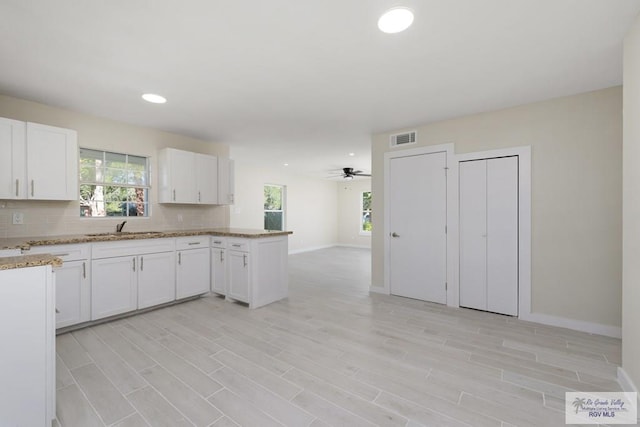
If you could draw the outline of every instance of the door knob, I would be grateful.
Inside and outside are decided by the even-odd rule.
[[[391,237],[396,238],[400,237],[396,232],[392,232],[391,235]]]

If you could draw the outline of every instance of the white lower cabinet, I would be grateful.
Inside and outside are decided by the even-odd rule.
[[[228,275],[228,291],[227,296],[236,300],[248,303],[250,302],[249,269],[249,254],[250,253],[231,249],[228,254],[228,267],[227,271]]]
[[[227,285],[227,298],[248,303],[250,308],[257,308],[287,297],[288,293],[288,269],[287,265],[288,251],[288,235],[258,238],[229,239],[227,243],[226,275]]]
[[[54,268],[56,279],[56,293],[55,297],[56,311],[56,328],[60,328],[70,326],[91,320],[91,302],[90,259],[90,245],[86,244],[71,245],[36,246],[23,253],[28,254],[50,254],[63,259],[63,266]]]
[[[167,252],[165,253],[159,253],[143,255],[139,256],[138,287],[138,304],[137,308],[141,309],[164,303],[170,302],[176,299],[175,262],[175,252]]]
[[[178,238],[176,241],[177,257],[176,282],[176,295],[177,299],[189,297],[206,293],[210,291],[210,261],[209,236],[195,236],[193,237]]]
[[[5,270],[0,271],[0,336],[2,340],[0,371],[0,426],[51,426],[55,413],[55,327],[54,276],[51,266],[42,266]]]
[[[218,237],[211,237],[211,292],[221,295],[226,295],[226,260],[227,256],[226,249],[226,239]]]
[[[96,320],[150,306],[173,300],[175,281],[175,272],[173,258],[175,251],[175,241],[171,239],[145,239],[128,241],[97,243],[93,246],[92,271],[91,320]]]
[[[137,279],[136,268],[137,256],[123,256],[119,257],[92,260],[92,320],[100,319],[134,310],[137,308]]]

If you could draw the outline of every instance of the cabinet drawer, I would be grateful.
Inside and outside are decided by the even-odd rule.
[[[225,249],[227,245],[227,239],[223,237],[211,236],[211,241],[210,245],[211,247]]]
[[[92,249],[92,259],[108,258],[122,256],[156,253],[175,251],[175,240],[171,238],[160,238],[158,239],[149,239],[133,240],[114,242],[104,242],[94,243]]]
[[[176,239],[176,250],[182,250],[195,249],[203,247],[209,247],[209,236],[192,236],[190,237],[180,237]]]
[[[249,250],[249,242],[242,240],[229,240],[228,244],[228,248],[231,250],[237,251],[248,252]]]
[[[78,260],[82,260],[90,258],[91,248],[89,244],[73,244],[71,245],[59,245],[37,246],[33,246],[28,250],[23,252],[23,254],[51,254],[63,260],[63,262]]]

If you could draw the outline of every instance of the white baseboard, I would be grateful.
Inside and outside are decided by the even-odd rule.
[[[294,250],[289,251],[288,253],[289,255],[301,253],[314,251],[317,250],[325,249],[337,246],[337,244],[331,244],[327,245],[324,245]]]
[[[551,326],[555,326],[595,334],[618,338],[622,338],[622,332],[621,327],[612,326],[566,318],[539,313],[530,313],[526,314],[520,314],[519,319],[538,323]]]
[[[370,286],[369,291],[370,289],[370,292],[387,295],[389,295],[389,292],[382,286]]]

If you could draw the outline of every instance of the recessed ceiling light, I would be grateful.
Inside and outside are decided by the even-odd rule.
[[[354,152],[350,152],[349,155],[350,156],[352,157],[356,155],[355,154]]]
[[[167,102],[166,98],[162,96],[155,94],[147,93],[142,95],[142,98],[146,101],[151,103],[162,104]]]
[[[378,26],[380,30],[386,33],[397,33],[406,30],[412,23],[414,19],[413,13],[410,9],[403,7],[397,7],[389,10],[382,15],[378,21]]]
[[[288,163],[284,163],[285,168],[286,166],[290,166],[289,165]]]

